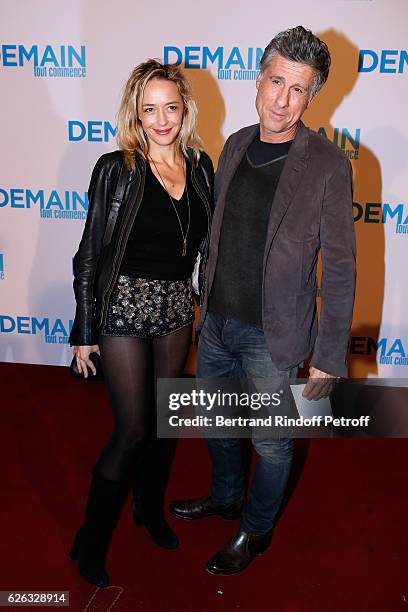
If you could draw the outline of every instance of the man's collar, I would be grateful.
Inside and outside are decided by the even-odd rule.
[[[294,139],[290,150],[295,149],[295,153],[300,157],[305,158],[308,156],[308,141],[309,131],[302,121],[299,121]],[[247,128],[245,135],[243,135],[239,145],[237,148],[240,149],[247,148],[259,132],[260,128],[259,122]]]
[[[299,121],[294,139],[291,147],[289,151],[288,160],[286,160],[294,165],[298,162],[300,165],[305,164],[307,159],[309,155],[308,149],[309,133],[309,129],[304,125],[302,121]]]

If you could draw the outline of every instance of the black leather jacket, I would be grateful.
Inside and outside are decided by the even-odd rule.
[[[101,155],[93,171],[88,192],[89,206],[85,227],[79,247],[74,259],[74,289],[76,301],[76,313],[69,340],[71,345],[91,345],[98,344],[99,331],[105,323],[109,300],[118,277],[121,263],[131,229],[139,208],[143,195],[146,172],[146,161],[140,156],[136,155],[136,171],[129,174],[129,178],[110,244],[102,245],[106,225],[110,210],[111,201],[115,191],[123,156],[121,150]],[[206,207],[208,224],[207,235],[200,248],[201,254],[201,271],[204,270],[207,258],[213,205],[213,165],[208,155],[202,151],[198,164],[194,159],[193,153],[189,150],[192,183]],[[205,288],[200,286],[200,303]],[[205,276],[201,273],[201,282]]]

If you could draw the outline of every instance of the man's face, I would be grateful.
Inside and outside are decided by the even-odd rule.
[[[260,120],[260,132],[261,140],[268,142],[282,142],[292,139],[296,131],[297,124],[308,105],[316,71],[311,67],[302,63],[290,61],[277,54],[272,59],[263,73],[259,75],[256,84],[257,90],[256,107]]]

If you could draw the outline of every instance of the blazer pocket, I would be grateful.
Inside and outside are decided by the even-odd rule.
[[[306,228],[301,228],[299,233],[296,235],[292,232],[290,235],[286,230],[283,234],[284,238],[290,243],[298,244],[311,243],[315,242],[318,243],[319,239],[318,228],[316,233],[310,231],[310,228],[304,229]]]
[[[317,288],[303,292],[296,295],[296,326],[298,329],[303,328],[310,329],[313,321],[316,307],[316,302]]]

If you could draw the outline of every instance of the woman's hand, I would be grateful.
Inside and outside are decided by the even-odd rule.
[[[83,372],[84,378],[88,378],[88,366],[95,376],[96,374],[96,369],[94,365],[90,359],[89,360],[89,355],[93,352],[100,354],[99,345],[93,345],[91,346],[74,346],[74,353],[76,357],[76,361],[79,372]]]

